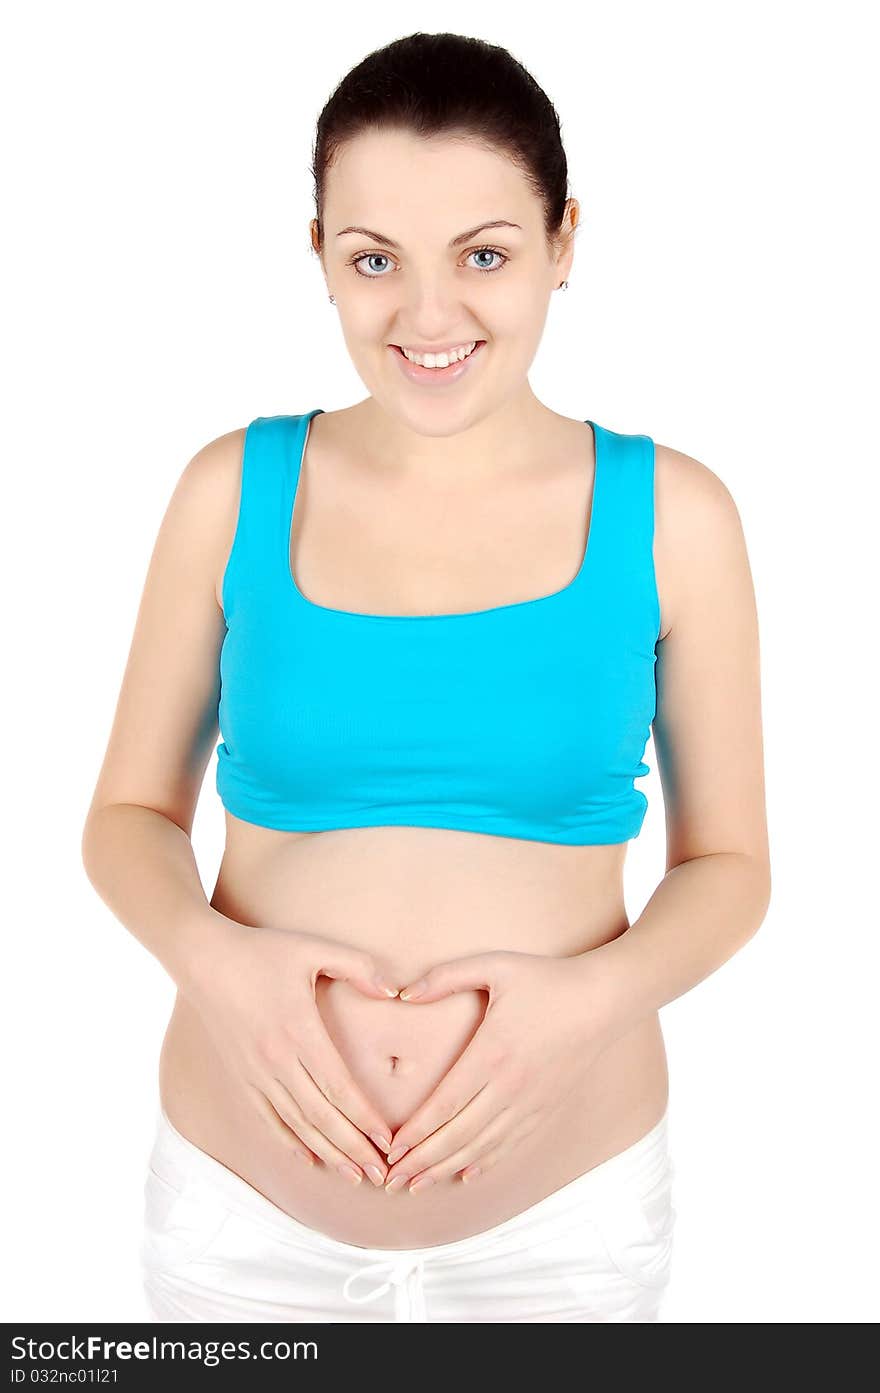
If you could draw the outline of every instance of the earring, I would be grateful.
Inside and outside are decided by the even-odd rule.
[[[560,289],[567,290],[568,288],[568,281],[566,280],[556,289]]]
[[[330,303],[335,304],[335,297],[332,295],[330,295],[329,298]]]

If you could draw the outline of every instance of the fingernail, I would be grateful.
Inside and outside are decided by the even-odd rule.
[[[462,1174],[462,1181],[466,1184],[472,1179],[477,1177],[481,1172],[481,1168],[478,1166],[474,1166],[465,1170]]]
[[[404,990],[400,992],[400,998],[404,1000],[410,1000],[423,993],[427,986],[426,980],[420,980]]]
[[[387,1153],[387,1160],[389,1165],[392,1165],[406,1154],[410,1147],[406,1146],[399,1147]]]
[[[386,1193],[398,1190],[403,1186],[407,1184],[409,1177],[404,1175],[398,1175],[385,1186]]]
[[[410,1186],[409,1189],[410,1193],[420,1189],[426,1188],[435,1183],[434,1176],[425,1176],[417,1178]]]
[[[385,1137],[377,1133],[371,1133],[370,1137],[379,1148],[387,1153],[388,1149],[391,1144],[391,1137]]]
[[[399,988],[391,986],[386,980],[380,977],[374,979],[377,986],[389,997],[397,997]]]
[[[384,1178],[380,1168],[372,1164],[366,1164],[365,1169],[373,1184],[377,1186],[383,1186]]]
[[[338,1167],[339,1173],[354,1184],[360,1184],[362,1180],[362,1174],[352,1166],[347,1164],[340,1164]]]

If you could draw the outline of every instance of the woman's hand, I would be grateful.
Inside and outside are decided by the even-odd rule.
[[[382,1186],[388,1167],[368,1137],[387,1150],[392,1129],[355,1082],[326,1029],[316,1003],[315,984],[319,976],[346,980],[367,996],[387,1000],[396,996],[398,988],[382,983],[378,964],[368,953],[330,939],[296,931],[236,924],[223,936],[218,949],[183,989],[201,1016],[225,1065],[245,1084],[262,1119],[294,1154],[313,1165],[315,1156],[340,1169],[347,1179],[359,1184],[365,1169],[373,1184]]]
[[[482,989],[490,994],[485,1016],[466,1049],[430,1096],[393,1136],[386,1189],[397,1176],[413,1182],[410,1189],[460,1172],[465,1182],[490,1168],[537,1127],[544,1124],[580,1082],[606,1044],[602,1029],[608,1007],[600,972],[590,962],[590,954],[561,959],[509,951],[492,951],[454,960],[431,969],[411,988],[401,988],[400,1000],[412,1000],[415,1008],[458,991]]]

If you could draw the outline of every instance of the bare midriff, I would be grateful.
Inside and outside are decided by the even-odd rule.
[[[626,845],[573,847],[431,828],[387,827],[299,834],[279,832],[242,822],[227,813],[228,839],[211,905],[234,920],[320,934],[372,952],[393,982],[410,982],[434,964],[476,952],[499,949],[561,957],[581,954],[620,935],[628,926],[621,889]],[[163,1042],[159,1090],[165,1112],[180,1132],[301,1223],[347,1243],[384,1248],[418,1247],[461,1239],[505,1221],[640,1138],[661,1118],[668,1090],[665,1048],[658,1017],[653,1015],[600,1054],[564,1106],[467,1186],[457,1174],[419,1192],[387,1192],[366,1180],[354,1187],[323,1161],[306,1168],[259,1117],[245,1088],[225,1070],[196,1011],[180,993]],[[484,1016],[487,995],[476,989],[424,1004],[369,999],[346,982],[320,977],[316,1002],[332,1038],[355,1079],[395,1129],[429,1096],[469,1042]]]

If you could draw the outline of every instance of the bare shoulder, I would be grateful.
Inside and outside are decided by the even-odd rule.
[[[745,552],[740,514],[732,494],[722,479],[704,463],[671,447],[655,443],[655,558],[662,613],[661,638],[665,638],[672,628],[688,594],[708,586],[719,570],[719,562]]]
[[[242,460],[246,427],[241,427],[213,439],[195,453],[182,472],[175,491],[180,501],[180,514],[189,530],[191,542],[200,552],[213,558],[215,596],[221,609],[221,582],[237,525],[240,495]]]

